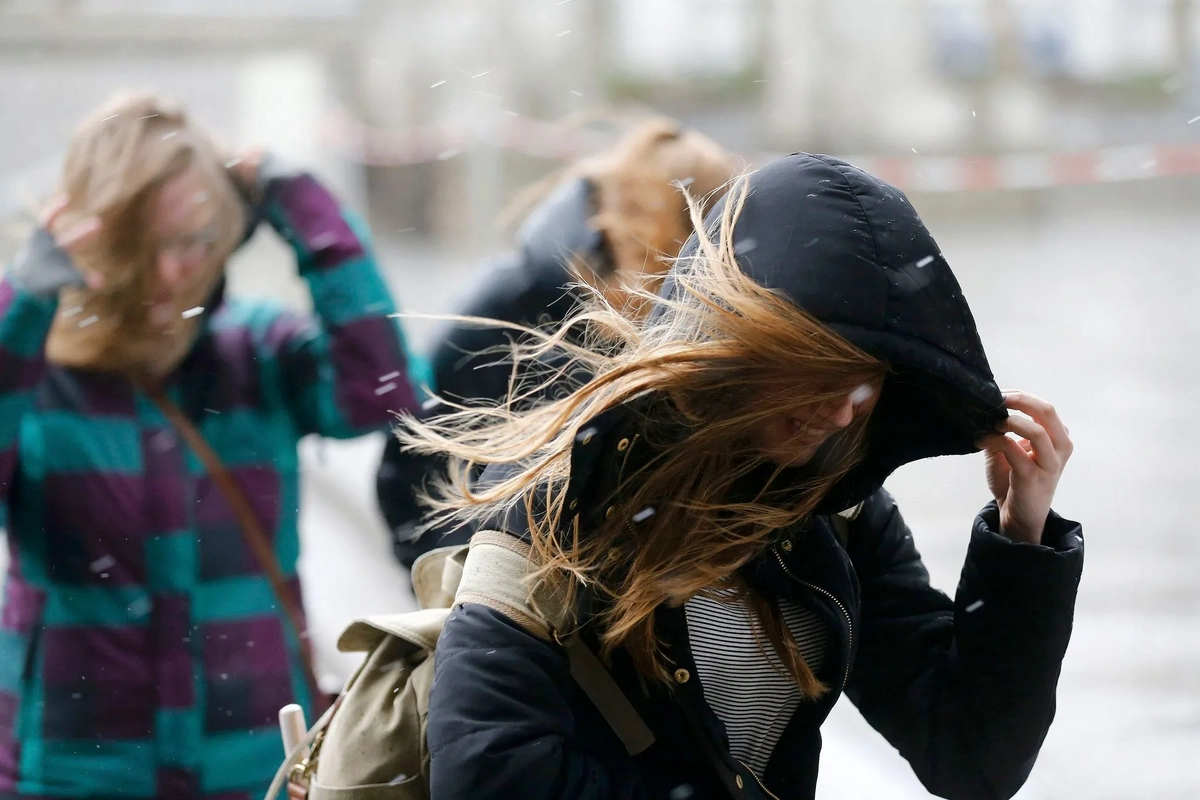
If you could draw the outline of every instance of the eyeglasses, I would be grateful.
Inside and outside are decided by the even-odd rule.
[[[211,224],[197,232],[174,236],[160,240],[158,248],[160,252],[170,253],[182,259],[206,258],[212,255],[220,239],[219,229],[215,224]]]

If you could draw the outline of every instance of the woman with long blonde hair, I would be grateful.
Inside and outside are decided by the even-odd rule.
[[[710,205],[740,168],[733,155],[702,134],[667,118],[654,117],[637,122],[610,148],[583,159],[530,188],[516,199],[511,215],[524,217],[517,234],[517,248],[489,265],[456,319],[439,334],[432,350],[432,389],[457,404],[497,404],[508,394],[513,364],[506,356],[522,326],[554,327],[573,311],[585,285],[628,314],[637,314],[647,293],[656,291],[674,256],[693,230],[687,204],[678,188],[684,184]],[[442,472],[443,458],[403,452],[394,438],[386,446],[377,478],[379,505],[393,533],[395,554],[406,567],[429,548],[466,540],[462,532],[434,527],[419,534],[421,511],[416,499],[423,486]],[[442,414],[448,407],[433,404],[422,413],[427,419]]]
[[[813,797],[823,721],[843,692],[901,753],[931,792],[946,798],[1008,798],[1027,778],[1053,714],[1056,683],[1069,634],[1083,556],[1081,527],[1051,512],[1051,500],[1073,444],[1053,407],[1028,394],[998,390],[961,290],[932,237],[901,191],[837,159],[800,153],[773,163],[729,189],[676,261],[646,318],[629,318],[601,301],[566,323],[604,332],[592,348],[573,345],[566,331],[542,335],[526,357],[564,348],[591,379],[558,397],[523,408],[519,388],[508,404],[411,425],[401,438],[409,447],[456,456],[460,470],[432,496],[434,516],[528,540],[536,578],[568,600],[574,623],[543,641],[493,609],[468,602],[455,606],[439,642],[428,726],[433,800]],[[984,449],[990,502],[976,519],[955,600],[932,588],[907,526],[881,483],[898,466],[927,457],[975,452]],[[573,679],[566,641],[580,641],[597,655],[650,735],[634,748]],[[477,485],[462,478],[476,463],[488,466]]]
[[[0,285],[0,484],[7,512],[10,559],[0,614],[0,796],[8,798],[261,798],[279,758],[278,708],[295,701],[311,709],[318,698],[296,574],[299,489],[296,443],[305,434],[347,437],[385,428],[393,412],[415,406],[391,299],[375,263],[363,225],[308,173],[284,168],[275,158],[224,154],[181,108],[149,95],[117,97],[82,123],[71,140],[63,169],[61,194]],[[273,304],[224,296],[225,263],[262,218],[286,239],[312,292],[315,314],[293,314]]]

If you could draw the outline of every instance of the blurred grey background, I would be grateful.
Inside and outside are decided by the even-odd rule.
[[[1062,675],[1058,718],[1022,798],[1200,798],[1200,584],[1200,548],[1190,499],[1198,492],[1200,308],[1200,3],[1189,0],[118,0],[0,0],[0,255],[9,256],[56,177],[61,155],[76,120],[119,88],[151,88],[176,96],[231,147],[260,143],[313,168],[371,221],[389,280],[405,310],[446,312],[467,289],[483,258],[508,245],[495,219],[515,190],[604,142],[614,123],[651,109],[681,118],[756,162],[772,154],[800,150],[834,153],[879,170],[909,189],[967,291],[1001,385],[1039,393],[1057,403],[1077,443],[1056,506],[1086,524],[1088,555],[1074,638]],[[374,509],[373,476],[382,437],[347,443],[305,442],[303,569],[322,663],[334,684],[355,665],[332,647],[338,632],[353,616],[404,609],[411,601]],[[980,458],[930,461],[903,469],[891,482],[938,585],[953,593],[973,514],[987,498]],[[827,726],[820,797],[926,797],[900,758],[843,702]],[[261,233],[232,265],[233,288],[304,305],[306,296],[280,243]],[[405,325],[421,351],[437,323],[416,318]]]

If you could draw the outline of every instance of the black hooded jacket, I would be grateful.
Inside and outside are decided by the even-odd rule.
[[[527,326],[554,326],[568,315],[578,302],[567,260],[573,257],[602,275],[613,268],[603,235],[587,224],[594,213],[594,184],[582,178],[564,182],[535,209],[518,232],[518,249],[487,266],[482,279],[456,315]],[[494,404],[504,400],[509,391],[512,363],[506,356],[516,334],[509,328],[456,321],[444,330],[433,346],[432,361],[434,387],[440,397],[467,404]],[[469,534],[463,530],[430,530],[415,539],[412,532],[422,513],[416,498],[417,489],[440,467],[442,460],[403,452],[397,439],[389,436],[377,476],[376,488],[379,506],[392,531],[395,556],[408,568],[420,554],[434,547],[465,542]],[[436,415],[442,410],[435,403],[421,412],[425,417]]]
[[[802,702],[781,737],[761,781],[730,757],[723,725],[704,700],[682,608],[659,608],[656,627],[677,681],[672,686],[642,683],[621,650],[613,656],[612,674],[655,734],[656,744],[632,758],[572,679],[564,649],[536,639],[490,608],[469,604],[454,608],[439,642],[428,724],[433,800],[588,800],[814,796],[821,742],[819,727],[843,691],[910,764],[925,786],[938,796],[963,800],[1009,798],[1027,779],[1054,713],[1056,682],[1069,637],[1083,554],[1081,527],[1052,513],[1040,545],[1015,543],[1000,535],[996,504],[987,504],[971,526],[968,552],[954,600],[934,589],[899,510],[880,484],[896,467],[919,458],[970,452],[975,439],[1006,414],[960,287],[919,218],[900,191],[836,159],[799,153],[756,172],[736,230],[743,269],[761,283],[784,291],[795,303],[892,367],[872,417],[867,460],[833,489],[821,510],[827,514],[856,507],[844,541],[824,514],[779,534],[775,544],[745,568],[744,577],[764,595],[805,605],[823,619],[837,644],[818,675],[833,690],[820,700]],[[648,416],[626,405],[591,420],[572,451],[567,503],[579,515],[582,536],[599,516],[622,512],[620,478],[651,457],[638,434]],[[497,521],[515,536],[529,535],[522,513]]]

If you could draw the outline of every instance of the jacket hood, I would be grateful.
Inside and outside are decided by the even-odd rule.
[[[781,291],[796,305],[863,350],[887,362],[891,369],[869,424],[867,456],[828,495],[820,511],[827,513],[850,507],[871,495],[896,468],[921,458],[976,452],[975,442],[1007,415],[970,311],[957,280],[920,217],[901,190],[836,158],[799,153],[772,163],[750,176],[750,189],[733,234],[741,270],[763,286]],[[719,220],[725,206],[725,198],[709,213],[708,222]],[[683,255],[696,252],[695,237],[684,246]],[[667,297],[673,289],[669,275],[661,293]]]

